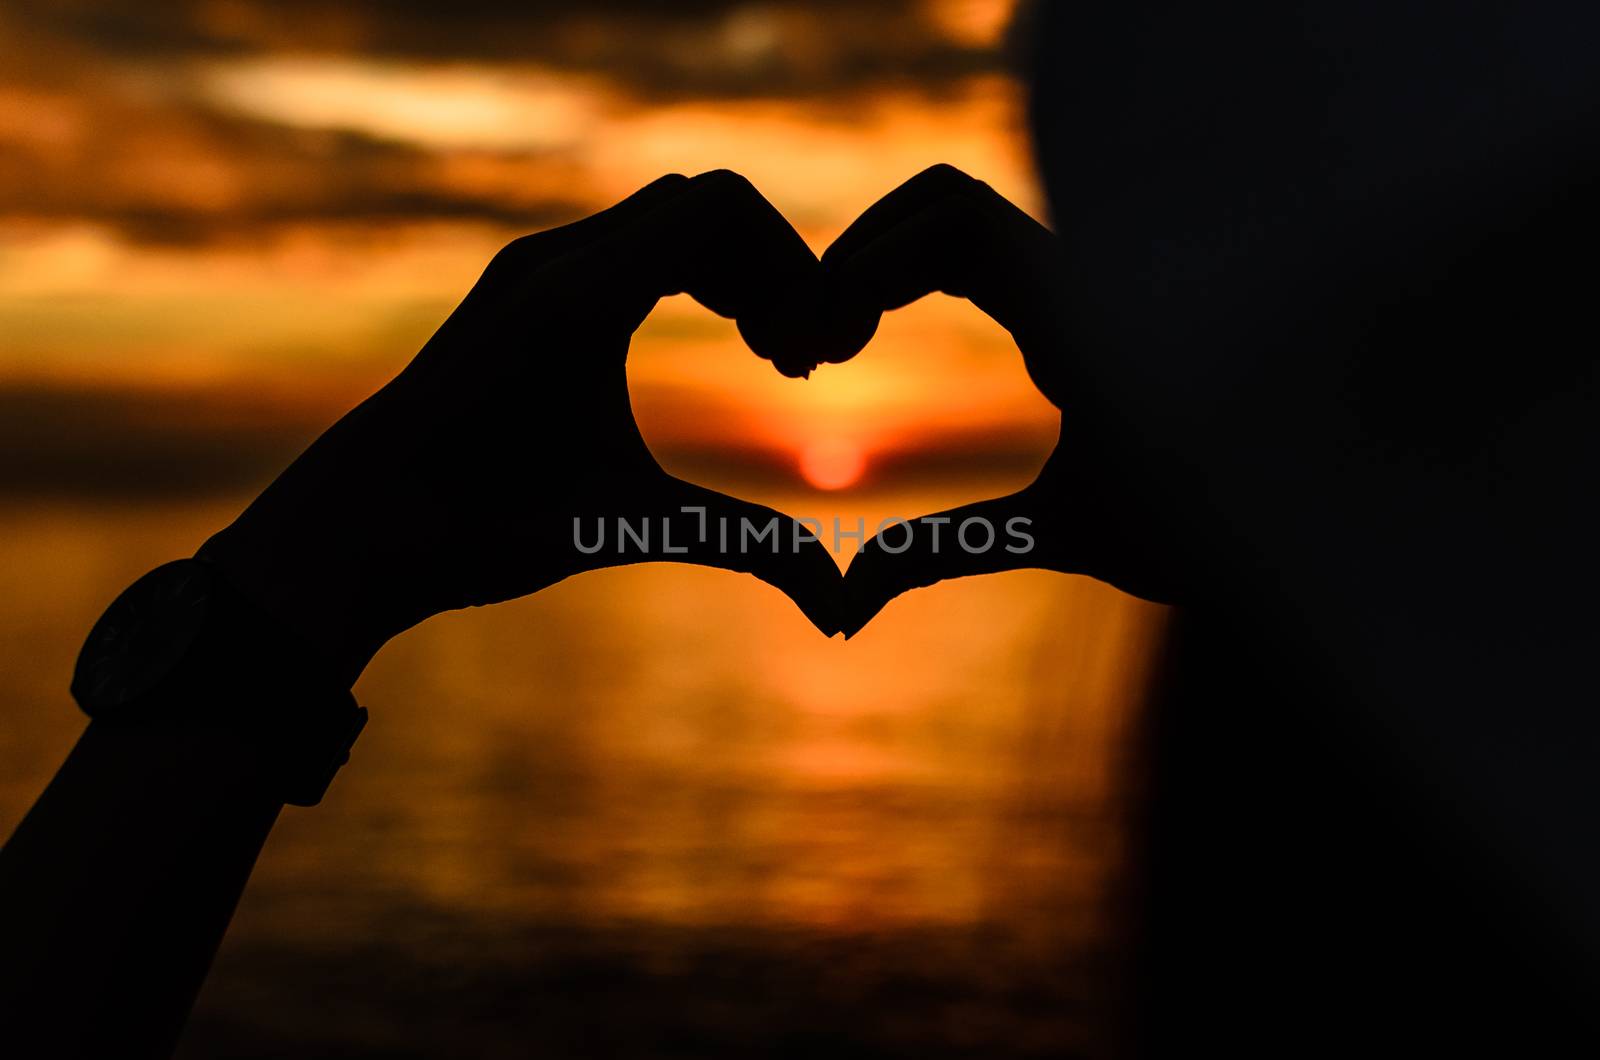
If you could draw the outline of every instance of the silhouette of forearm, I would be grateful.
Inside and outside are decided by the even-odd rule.
[[[113,727],[93,723],[0,853],[0,1030],[15,1055],[147,1057],[170,1054],[281,804],[266,791],[248,749],[222,730],[173,725]]]

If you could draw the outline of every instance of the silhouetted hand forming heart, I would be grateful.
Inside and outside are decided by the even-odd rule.
[[[1065,413],[1061,438],[1036,480],[1018,493],[923,517],[924,522],[886,528],[864,545],[846,572],[843,631],[852,637],[896,595],[949,578],[1029,568],[1088,574],[1148,599],[1170,601],[1178,594],[1147,524],[1130,507],[1127,484],[1112,480],[1106,461],[1098,460],[1096,410],[1073,406],[1075,372],[1063,292],[1067,290],[1054,235],[987,185],[948,165],[939,165],[922,172],[874,204],[837,239],[821,258],[829,289],[860,318],[905,306],[934,291],[967,299],[1011,332],[1039,391]],[[1032,543],[1006,534],[1008,524],[1020,527]]]
[[[660,298],[685,291],[712,311],[736,320],[748,344],[789,376],[803,374],[821,360],[847,360],[872,336],[879,314],[863,307],[848,321],[824,303],[820,262],[783,217],[741,176],[716,171],[692,178],[666,176],[607,211],[567,226],[516,240],[499,253],[463,302],[402,373],[323,435],[230,526],[211,539],[201,552],[318,646],[350,681],[387,639],[441,611],[524,596],[585,570],[656,558],[749,572],[786,592],[825,635],[839,632],[840,573],[826,549],[786,516],[671,477],[653,459],[633,419],[624,369],[631,337]],[[779,542],[725,545],[719,528],[765,530],[775,518]],[[609,538],[590,555],[601,525]]]

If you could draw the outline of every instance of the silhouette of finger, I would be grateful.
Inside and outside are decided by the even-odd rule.
[[[939,201],[949,197],[970,197],[976,199],[991,195],[1007,208],[1016,209],[987,184],[948,164],[940,163],[923,170],[880,198],[859,215],[828,247],[821,258],[824,264],[833,264],[858,252],[875,239]]]
[[[827,270],[842,292],[862,297],[881,310],[900,308],[930,293],[940,292],[968,299],[1013,333],[1027,329],[1043,302],[1053,301],[1053,236],[1031,219],[1012,208],[1013,217],[986,207],[975,196],[962,194],[940,197],[885,229],[851,253],[829,257]]]
[[[824,302],[820,262],[792,226],[745,178],[729,171],[713,171],[692,178],[680,189],[622,227],[579,250],[569,262],[577,282],[641,321],[658,298],[686,292],[716,314],[735,319],[749,346],[790,375],[803,375],[824,359],[843,359],[865,344],[876,324],[876,315],[861,313],[862,319],[846,327]]]
[[[843,582],[842,630],[848,640],[897,596],[914,589],[927,587],[948,579],[1040,567],[1059,569],[1051,542],[1059,540],[1052,527],[1040,527],[1041,514],[1029,489],[1020,493],[970,504],[885,528],[864,544],[848,567]]]
[[[553,229],[515,238],[496,254],[465,298],[405,373],[411,379],[430,376],[439,358],[440,339],[456,339],[462,331],[501,328],[507,315],[518,311],[517,296],[529,290],[545,267],[618,230],[681,193],[689,185],[689,178],[671,173],[656,180],[620,202],[593,215]]]
[[[819,262],[793,227],[747,179],[731,171],[719,170],[694,176],[677,196],[636,219],[615,241],[626,243],[632,251],[610,267],[618,282],[630,282],[659,297],[686,292],[717,314],[734,318],[764,306],[778,291],[817,283]]]
[[[853,223],[823,255],[823,272],[834,301],[865,307],[866,312],[898,309],[936,291],[967,299],[1013,334],[1041,391],[1059,404],[1062,310],[1055,236],[988,186],[949,166],[934,166],[885,196]]]
[[[684,553],[664,558],[750,574],[784,592],[826,637],[841,631],[841,571],[819,539],[820,527],[806,525],[775,510],[688,483],[679,483],[674,509],[668,514],[675,524],[674,545],[684,547]]]
[[[689,186],[691,179],[681,174],[667,174],[653,181],[619,202],[594,214],[558,227],[519,237],[507,244],[491,261],[483,277],[492,284],[521,284],[535,271],[552,260],[572,253],[635,220],[681,193]]]

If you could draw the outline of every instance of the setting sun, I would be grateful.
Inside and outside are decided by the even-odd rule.
[[[808,484],[821,490],[838,490],[847,488],[859,482],[866,467],[866,456],[861,446],[852,442],[834,439],[815,442],[805,449],[800,456],[800,471]]]

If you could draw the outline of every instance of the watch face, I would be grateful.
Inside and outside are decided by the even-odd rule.
[[[203,627],[213,596],[214,574],[209,564],[193,559],[173,562],[151,571],[123,592],[97,621],[79,655],[71,690],[80,707],[92,717],[110,713],[149,692],[179,664]]]

